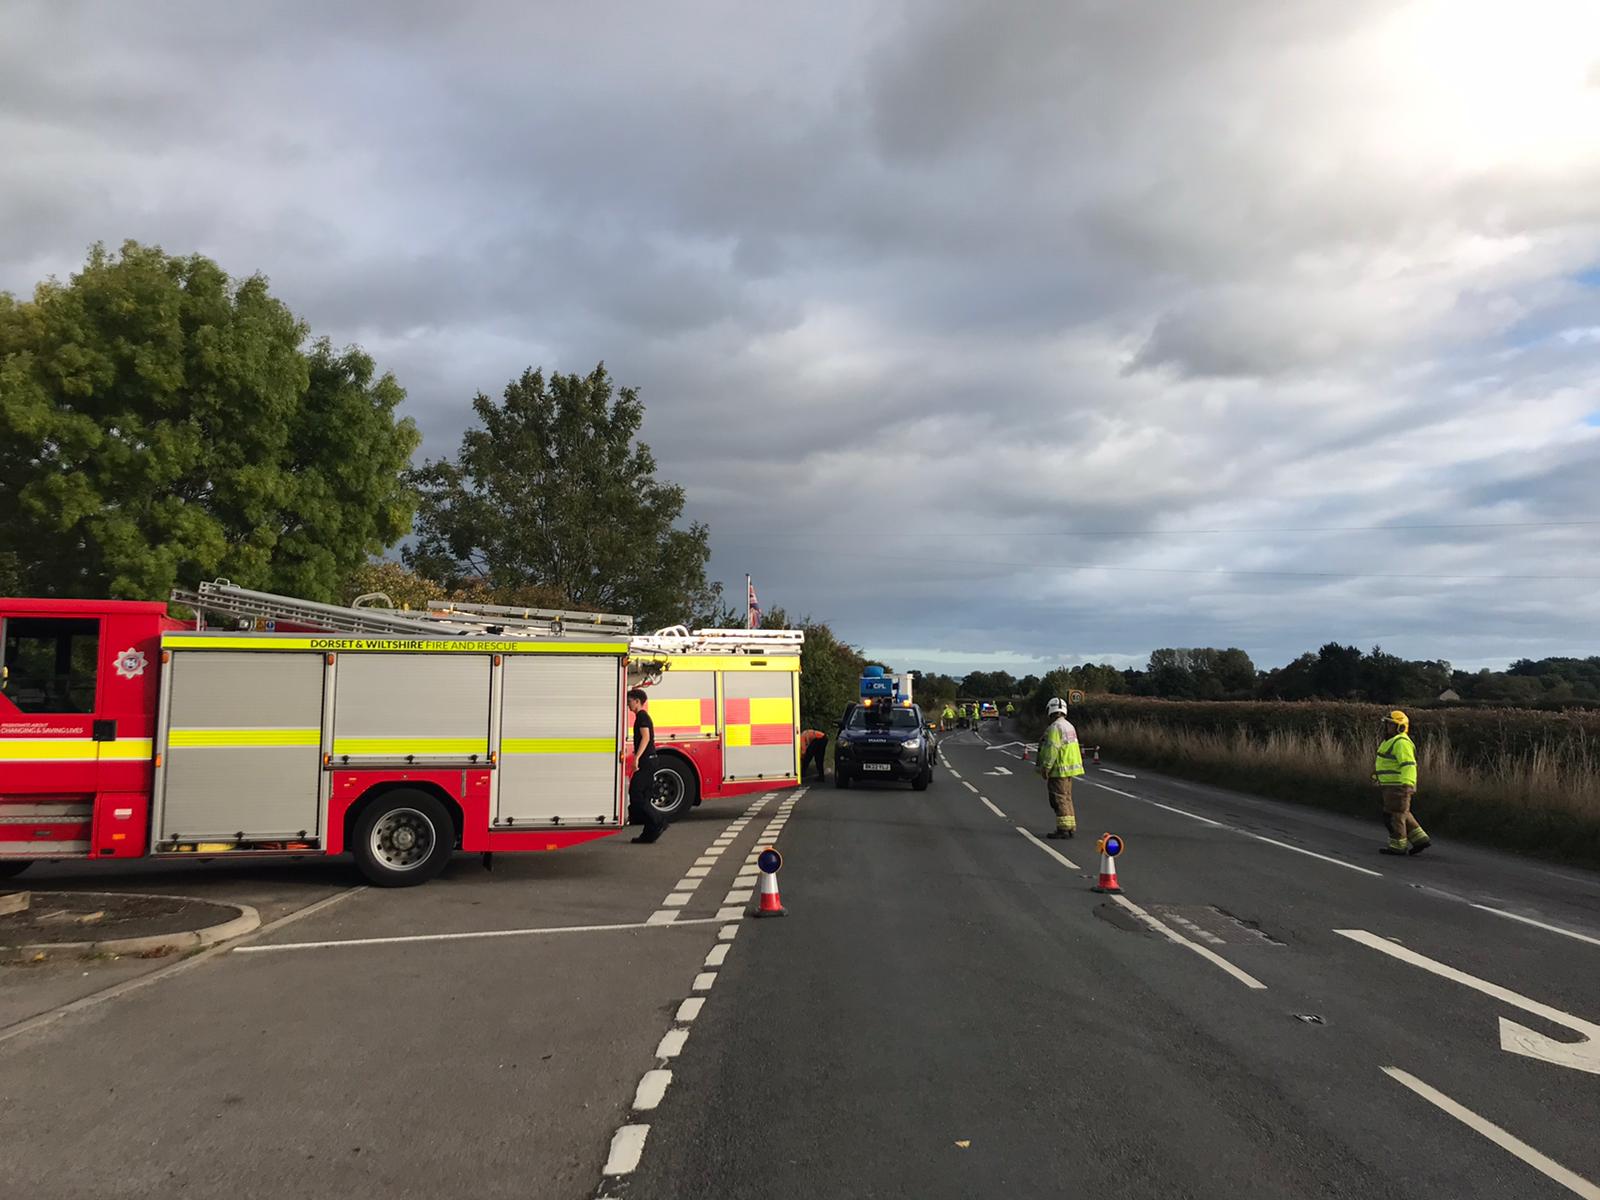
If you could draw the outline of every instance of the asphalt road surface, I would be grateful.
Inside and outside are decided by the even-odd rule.
[[[128,994],[0,1031],[0,1197],[59,1197],[702,1197],[1600,1197],[1600,877],[1448,843],[1412,860],[1378,856],[1382,827],[1107,765],[1078,785],[1079,839],[1038,842],[1053,823],[1039,782],[991,727],[948,737],[932,789],[823,786],[699,810],[651,848],[618,841],[498,862],[492,874],[469,858],[423,889],[342,891],[239,946],[155,972]],[[781,846],[783,920],[749,921],[758,846]],[[1094,834],[1121,834],[1121,898],[1097,894]]]
[[[1548,1197],[1600,1194],[1600,1038],[1574,1050],[1582,1021],[1600,1021],[1600,878],[1440,843],[1414,860],[1378,856],[1382,828],[1127,771],[1095,770],[1077,790],[1080,838],[1041,845],[1017,829],[1045,834],[1054,821],[1029,767],[964,733],[945,739],[946,769],[929,791],[815,788],[785,842],[788,919],[744,930],[654,1120],[638,1171],[613,1193],[626,1196],[809,1197]],[[1120,833],[1123,897],[1185,942],[1152,928],[1137,911],[1091,890],[1099,867],[1093,836]],[[1501,1049],[1503,1018],[1527,1028],[1554,1063]],[[1515,915],[1560,926],[1589,941],[1514,920]]]

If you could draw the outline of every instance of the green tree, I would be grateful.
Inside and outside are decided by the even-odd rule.
[[[336,351],[324,340],[305,348],[308,328],[271,294],[262,275],[235,280],[204,256],[178,257],[129,241],[115,255],[96,245],[82,270],[66,283],[48,279],[24,302],[0,292],[0,559],[15,560],[21,589],[42,595],[162,598],[173,585],[221,575],[245,585],[332,601],[351,570],[405,535],[414,505],[404,474],[418,438],[412,421],[394,419],[405,392],[357,348]]]
[[[421,496],[416,543],[404,556],[409,566],[452,587],[474,578],[494,589],[540,586],[573,607],[631,613],[647,628],[685,622],[706,600],[707,528],[695,522],[686,530],[675,528],[684,508],[683,488],[655,478],[656,462],[647,445],[636,441],[645,410],[634,388],[616,389],[601,363],[588,376],[552,374],[530,369],[507,385],[499,403],[480,392],[472,403],[479,425],[465,432],[456,458],[429,462],[413,474]]]

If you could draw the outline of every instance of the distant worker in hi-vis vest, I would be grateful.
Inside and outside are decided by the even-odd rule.
[[[950,704],[946,703],[943,708],[941,716],[940,732],[944,732],[953,727],[955,722],[956,716],[954,707]]]
[[[1046,715],[1049,722],[1039,742],[1037,770],[1046,782],[1048,798],[1056,817],[1056,828],[1045,836],[1052,839],[1071,839],[1075,836],[1076,819],[1072,793],[1072,779],[1085,774],[1081,751],[1076,731],[1067,719],[1068,707],[1064,700],[1055,697],[1046,704]]]
[[[1411,812],[1411,803],[1417,787],[1417,761],[1414,743],[1409,735],[1409,719],[1406,713],[1396,710],[1388,714],[1383,723],[1384,739],[1377,749],[1373,778],[1380,786],[1384,811],[1390,834],[1389,842],[1380,852],[1391,855],[1421,854],[1432,842]]]

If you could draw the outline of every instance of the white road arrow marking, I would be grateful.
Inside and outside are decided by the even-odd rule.
[[[993,770],[985,772],[986,775],[995,776],[1008,776],[1012,774],[1010,770],[1002,766]]]
[[[1600,1075],[1600,1026],[1463,972],[1363,930],[1334,930],[1340,935],[1501,1001],[1581,1034],[1582,1040],[1572,1043],[1560,1042],[1504,1018],[1499,1019],[1500,1044],[1503,1050],[1557,1065]]]

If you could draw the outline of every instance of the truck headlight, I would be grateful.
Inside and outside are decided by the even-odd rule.
[[[904,742],[902,745],[903,750],[907,752],[918,752],[921,748],[921,738],[913,738]]]

